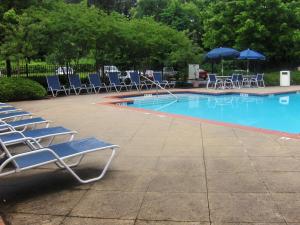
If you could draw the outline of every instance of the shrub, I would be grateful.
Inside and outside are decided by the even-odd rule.
[[[23,100],[27,100],[40,99],[46,96],[47,93],[43,86],[42,86],[38,83],[29,79],[21,78],[0,78],[0,101],[4,102],[9,101]]]

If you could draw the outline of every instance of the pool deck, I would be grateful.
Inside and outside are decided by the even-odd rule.
[[[51,224],[140,225],[292,225],[300,225],[300,140],[287,138],[280,135],[263,133],[234,127],[222,126],[201,121],[128,109],[124,107],[113,107],[106,103],[119,100],[111,96],[135,94],[136,92],[126,92],[119,94],[96,94],[53,98],[36,101],[15,102],[11,104],[53,121],[53,125],[61,125],[79,132],[76,138],[92,136],[122,146],[106,176],[100,181],[85,185],[79,185],[69,174],[50,165],[2,178],[0,184],[0,214],[8,224]],[[97,166],[104,165],[106,154],[101,153],[93,153],[84,160],[78,171],[84,175],[96,173]],[[238,92],[262,94],[300,90],[300,86],[284,88],[280,87],[233,90]],[[207,92],[207,89],[200,89],[177,90],[186,91]],[[212,93],[222,93],[222,90],[208,90]]]

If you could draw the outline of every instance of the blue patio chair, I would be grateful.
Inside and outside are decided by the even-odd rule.
[[[96,93],[98,92],[99,93],[102,88],[106,90],[107,93],[108,91],[108,90],[107,86],[103,83],[102,83],[100,78],[98,74],[89,74],[89,76],[88,77],[91,88]]]
[[[242,74],[239,74],[238,77],[238,82],[240,87],[249,87],[250,86],[249,81],[249,79],[245,77],[244,78]]]
[[[0,108],[0,114],[5,113],[13,112],[22,110],[20,109],[18,109],[14,107],[2,107],[4,108]]]
[[[0,108],[9,107],[11,107],[11,105],[5,103],[1,103],[0,101]]]
[[[223,87],[223,82],[222,80],[217,78],[216,74],[208,74],[208,79],[206,87],[209,88],[210,84],[211,85],[216,89],[218,85],[222,85],[220,86]]]
[[[251,85],[253,84],[257,86],[255,87],[261,87],[259,86],[265,87],[264,76],[264,74],[257,74],[256,76],[250,79],[250,83]]]
[[[29,112],[23,111],[16,111],[18,112],[13,112],[0,114],[0,120],[5,120],[3,121],[9,120],[11,119],[15,121],[16,120],[19,118],[24,118],[22,117],[28,116],[32,118],[32,116],[33,114]]]
[[[78,95],[79,95],[82,90],[86,90],[87,93],[89,93],[90,87],[87,87],[87,85],[81,83],[81,81],[79,75],[75,74],[69,74],[68,77],[71,90],[73,90],[77,96]]]
[[[171,83],[166,80],[163,80],[162,75],[162,73],[160,72],[153,72],[153,81],[157,84],[164,88],[169,87],[169,88],[174,87],[175,87],[175,83]]]
[[[63,168],[67,170],[75,179],[81,183],[88,183],[99,180],[104,176],[107,171],[110,164],[115,154],[116,150],[119,146],[108,143],[98,140],[94,138],[89,138],[63,143],[52,145],[45,148],[33,139],[31,138],[22,138],[19,143],[23,143],[27,145],[32,150],[23,153],[12,155],[8,149],[5,143],[0,140],[0,148],[2,148],[5,153],[7,158],[0,166],[0,177],[5,176],[49,164],[55,163],[59,168]],[[80,164],[81,161],[86,154],[98,151],[103,151],[106,150],[111,150],[111,154],[106,163],[100,174],[92,178],[82,179],[72,168],[72,166],[76,166]],[[74,158],[80,157],[74,164],[70,165],[65,162],[66,159]],[[13,167],[7,166],[12,163]]]
[[[108,72],[108,76],[110,84],[111,88],[112,87],[118,92],[122,90],[122,88],[125,88],[127,92],[128,90],[127,86],[128,87],[131,87],[131,85],[127,85],[123,82],[120,82],[120,81],[119,77],[118,72]],[[119,86],[119,91],[118,89]]]
[[[225,88],[234,88],[239,87],[237,88],[241,87],[239,85],[238,78],[238,74],[232,74],[232,76],[224,81],[223,84]]]
[[[57,96],[59,92],[62,92],[66,94],[64,95],[68,95],[68,92],[70,95],[70,89],[65,88],[65,86],[61,85],[59,79],[60,78],[56,75],[51,75],[53,76],[46,76],[47,83],[48,87],[48,91],[50,91],[51,92],[53,97],[55,97]]]
[[[145,85],[146,89],[148,89],[148,87],[146,83],[141,81],[140,76],[140,74],[139,73],[135,71],[136,72],[130,72],[130,76],[131,84],[132,88],[134,86],[137,90],[141,90]]]
[[[44,119],[40,117],[35,117],[37,118],[32,118],[20,120],[8,122],[2,121],[0,121],[0,126],[6,124],[7,124],[15,129],[21,129],[21,131],[25,131],[29,126],[35,128],[37,125],[42,124],[46,124],[46,127],[49,127],[51,121],[47,120]]]

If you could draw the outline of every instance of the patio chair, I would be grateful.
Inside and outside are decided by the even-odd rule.
[[[102,83],[100,78],[98,74],[89,74],[89,76],[88,77],[91,88],[96,93],[98,92],[99,93],[102,88],[106,90],[107,93],[108,91],[108,90],[107,86],[103,83]]]
[[[223,82],[225,88],[234,88],[239,87],[238,76],[237,74],[231,74],[233,75],[229,78],[224,80],[226,81]],[[230,86],[227,86],[228,85]]]
[[[70,89],[73,90],[76,95],[79,95],[82,90],[86,90],[87,93],[91,92],[89,91],[90,87],[87,87],[87,85],[81,83],[81,81],[79,75],[75,74],[69,74],[68,77],[69,82],[70,86]]]
[[[125,88],[127,92],[128,90],[127,86],[128,87],[131,87],[131,85],[127,85],[123,82],[120,82],[120,81],[119,77],[118,72],[108,72],[108,76],[110,84],[111,87],[116,88],[114,89],[118,92],[122,90],[122,88]],[[119,86],[119,91],[118,89]]]
[[[264,78],[264,74],[257,74],[256,76],[250,79],[250,83],[251,85],[254,84],[257,86],[255,87],[261,87],[259,86],[265,87]]]
[[[51,92],[53,97],[55,97],[57,96],[59,92],[62,92],[66,94],[64,95],[68,95],[68,92],[70,95],[70,89],[65,88],[65,86],[61,85],[59,79],[60,78],[56,75],[51,75],[53,76],[46,76],[47,83],[48,87],[48,91],[50,91]]]
[[[9,107],[11,107],[11,105],[5,103],[1,103],[0,101],[0,108]]]
[[[238,77],[238,82],[240,87],[249,87],[250,86],[249,81],[249,79],[245,77],[244,78],[242,74],[239,74]]]
[[[49,127],[50,123],[50,121],[48,120],[46,120],[40,117],[35,117],[37,118],[32,118],[20,120],[9,122],[1,121],[0,119],[0,126],[6,124],[7,124],[15,129],[17,129],[24,128],[20,130],[23,131],[25,131],[29,125],[35,127],[40,124],[46,124],[46,127]]]
[[[31,138],[22,138],[19,143],[23,143],[27,145],[32,151],[28,151],[23,153],[12,155],[4,142],[0,141],[0,146],[6,154],[7,158],[0,166],[0,176],[6,176],[12,174],[39,167],[48,164],[54,163],[60,168],[66,169],[75,179],[81,183],[88,183],[99,180],[104,176],[107,171],[110,164],[115,154],[116,150],[119,146],[103,142],[94,138],[89,138],[63,143],[52,145],[45,148],[33,139]],[[72,166],[78,166],[86,154],[98,151],[103,151],[105,150],[112,150],[111,154],[102,171],[100,174],[92,178],[82,179],[72,168]],[[74,164],[70,165],[65,162],[66,159],[74,158],[75,157],[80,157]],[[7,166],[12,163],[13,164],[13,168]]]
[[[164,88],[168,87],[171,88],[171,87],[175,87],[175,83],[171,82],[166,81],[168,80],[163,80],[162,77],[162,73],[160,72],[153,72],[153,81],[157,84]]]
[[[148,88],[148,87],[146,83],[141,81],[140,76],[141,75],[137,72],[130,72],[130,76],[131,84],[132,88],[134,86],[137,90],[141,90],[143,87],[144,86],[145,86],[147,90]]]
[[[215,89],[216,89],[218,85],[218,84],[222,86],[220,87],[223,87],[223,82],[222,80],[217,78],[216,74],[208,74],[208,79],[207,83],[206,88],[209,88],[210,83]]]
[[[15,144],[15,142],[22,138],[29,137],[34,139],[38,142],[39,142],[43,139],[48,138],[50,138],[49,145],[52,143],[55,137],[65,135],[70,135],[69,141],[73,140],[74,136],[77,132],[76,131],[72,131],[61,126],[53,127],[42,128],[30,130],[23,131],[23,132],[15,130],[15,128],[7,124],[3,124],[1,125],[0,126],[0,130],[2,129],[6,129],[7,131],[0,133],[0,140],[4,143],[8,145],[9,145]]]
[[[16,111],[18,112],[13,112],[0,114],[0,120],[4,120],[5,121],[11,119],[14,121],[15,121],[19,118],[24,118],[22,117],[28,116],[32,118],[32,113],[24,111]]]
[[[14,107],[2,107],[4,108],[0,108],[0,114],[5,113],[13,112],[22,110],[20,109],[18,109]]]

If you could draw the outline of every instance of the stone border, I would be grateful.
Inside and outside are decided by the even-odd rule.
[[[235,128],[242,129],[255,132],[259,132],[261,133],[275,135],[296,139],[300,139],[300,134],[295,134],[266,129],[247,126],[230,123],[222,122],[198,118],[193,117],[168,113],[160,112],[138,108],[130,107],[119,103],[128,103],[133,102],[133,100],[127,99],[122,99],[126,97],[130,97],[143,96],[143,93],[131,94],[122,93],[122,94],[111,96],[104,97],[115,101],[103,102],[98,103],[98,104],[116,107],[136,111],[147,113],[174,118],[186,119],[188,120],[202,122],[221,126]],[[254,96],[263,96],[275,94],[281,94],[294,93],[298,91],[287,91],[264,93],[259,93],[235,92],[221,92],[215,93],[211,92],[193,91],[186,90],[180,91],[175,90],[173,93],[179,93],[184,94],[182,93],[201,94],[215,95],[234,94],[246,94]],[[145,92],[148,94],[156,94],[156,92]],[[161,92],[158,94],[165,94],[168,92]]]

